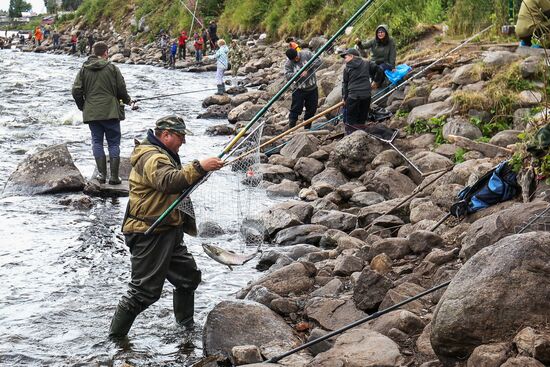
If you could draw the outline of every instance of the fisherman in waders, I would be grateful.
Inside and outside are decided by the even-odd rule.
[[[292,99],[289,117],[289,127],[293,128],[296,124],[300,115],[305,107],[304,121],[314,116],[317,110],[318,98],[318,91],[315,70],[321,65],[321,61],[318,57],[312,64],[308,70],[303,72],[296,80],[295,89],[292,94]],[[284,73],[287,80],[291,79],[313,56],[311,52],[306,50],[298,51],[292,48],[288,48],[285,53],[288,59],[285,64],[285,69]],[[310,123],[303,128],[308,129],[312,128]]]
[[[542,47],[546,48],[550,48],[550,0],[523,0],[519,10],[517,23],[515,27],[515,31],[521,42],[520,46],[532,46],[532,38],[534,37],[538,39]]]
[[[346,64],[343,74],[342,89],[342,96],[346,112],[345,127],[346,134],[350,134],[360,127],[355,125],[363,125],[367,120],[370,109],[371,95],[371,89],[376,89],[380,83],[384,81],[384,75],[381,69],[372,61],[367,61],[361,58],[358,50],[351,48],[341,54]]]
[[[93,55],[86,60],[76,77],[72,89],[72,95],[78,107],[83,113],[83,122],[87,124],[91,132],[93,153],[97,167],[98,174],[95,178],[101,183],[105,183],[107,175],[106,158],[103,146],[105,136],[107,141],[109,154],[110,171],[109,184],[116,185],[122,183],[119,177],[120,151],[120,142],[121,138],[120,121],[124,119],[124,107],[120,102],[129,105],[133,102],[127,92],[124,79],[119,69],[108,60],[108,45],[103,42],[96,42],[93,47]]]
[[[394,40],[390,37],[389,30],[387,25],[382,24],[377,27],[375,33],[375,38],[367,42],[363,42],[359,39],[356,40],[357,47],[361,50],[371,50],[371,60],[375,62],[383,71],[389,70],[390,71],[394,70],[396,65],[396,46]]]
[[[195,219],[179,210],[173,210],[159,226],[149,235],[144,234],[152,224],[176,199],[185,190],[200,180],[209,171],[217,170],[223,167],[223,160],[214,157],[198,160],[182,165],[178,152],[189,132],[183,119],[175,114],[158,120],[154,131],[149,129],[146,139],[136,146],[131,156],[131,164],[129,200],[122,229],[131,254],[131,277],[127,294],[122,296],[111,322],[109,336],[116,339],[127,335],[137,315],[160,298],[165,280],[169,281],[175,288],[173,292],[173,307],[176,320],[179,324],[187,328],[192,327],[194,311],[194,292],[201,280],[201,273],[183,241],[184,232],[193,236],[197,234]]]

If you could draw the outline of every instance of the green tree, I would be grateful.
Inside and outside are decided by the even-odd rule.
[[[56,13],[58,9],[57,2],[56,0],[44,0],[44,3],[46,7],[48,13],[51,14]]]
[[[29,3],[22,0],[10,0],[10,3],[8,13],[10,17],[20,17],[22,12],[26,12],[31,10],[33,6]]]
[[[62,0],[62,9],[72,11],[76,10],[81,4],[82,4],[83,0]]]

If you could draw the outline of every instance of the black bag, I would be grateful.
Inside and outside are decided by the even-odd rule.
[[[230,62],[228,61],[226,70],[231,70],[232,66]]]

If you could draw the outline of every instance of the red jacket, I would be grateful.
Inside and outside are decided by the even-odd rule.
[[[179,36],[179,38],[178,45],[180,46],[184,46],[188,38],[187,35],[183,35],[183,34]]]
[[[202,37],[197,38],[199,39],[195,39],[194,46],[195,50],[202,50],[204,42]]]

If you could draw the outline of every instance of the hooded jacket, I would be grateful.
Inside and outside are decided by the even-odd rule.
[[[343,73],[342,90],[342,95],[343,99],[351,98],[358,99],[366,98],[371,96],[371,80],[373,80],[379,84],[383,81],[384,75],[381,68],[376,65],[373,61],[367,61],[355,55],[352,60],[347,63]]]
[[[130,104],[131,99],[127,91],[124,79],[119,69],[109,61],[94,55],[88,58],[83,65],[76,77],[72,89],[72,95],[78,107],[83,113],[83,122],[101,121],[115,119],[119,120],[124,119],[123,114],[123,106],[121,106],[119,100],[126,104]]]
[[[216,52],[213,58],[218,61],[217,62],[217,68],[220,68],[227,69],[228,65],[228,57],[229,49],[227,45],[222,45]]]
[[[284,73],[286,80],[290,80],[307,62],[313,58],[313,53],[307,50],[301,50],[303,51],[298,51],[299,61],[289,60],[287,58],[284,68],[285,68]],[[301,90],[308,91],[314,90],[317,86],[317,81],[315,71],[321,64],[321,61],[318,57],[311,65],[307,71],[307,75],[305,78],[301,77],[297,78],[295,81],[297,88]]]
[[[521,4],[516,25],[515,31],[519,39],[532,36],[538,28],[550,27],[550,0],[523,0]],[[544,41],[548,43],[548,40]]]
[[[371,60],[375,62],[378,65],[384,63],[389,65],[393,68],[395,68],[396,62],[396,48],[394,40],[390,36],[389,29],[387,25],[382,24],[377,27],[375,31],[375,38],[365,43],[361,42],[358,44],[359,48],[366,50],[371,49]],[[380,28],[385,29],[387,41],[381,42],[377,37],[377,32]]]
[[[130,159],[132,167],[129,177],[129,199],[122,230],[124,234],[135,233],[144,233],[152,224],[178,197],[182,192],[203,177],[204,171],[200,172],[196,167],[198,162],[186,164],[182,166],[178,155],[173,153],[159,141],[150,129],[147,138],[135,147]],[[196,222],[192,217],[175,208],[170,214],[154,231],[156,233],[182,226],[185,232],[193,236],[197,234]]]

